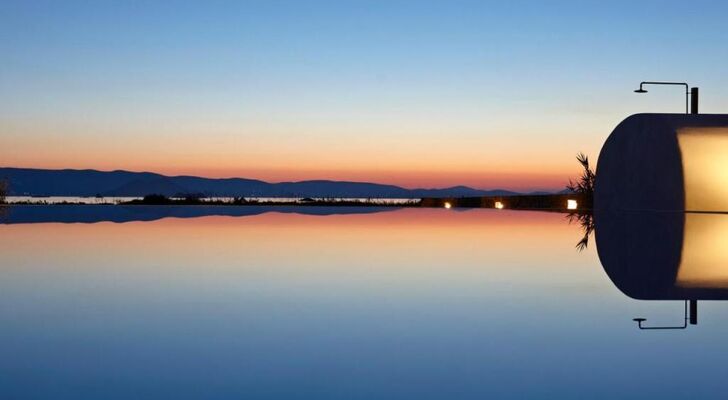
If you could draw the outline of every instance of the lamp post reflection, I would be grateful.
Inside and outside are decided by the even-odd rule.
[[[633,318],[633,321],[637,322],[639,329],[644,330],[659,330],[682,329],[686,329],[689,321],[691,325],[697,325],[697,300],[684,300],[684,311],[683,324],[679,326],[643,326],[643,322],[647,320],[644,318]],[[690,313],[688,313],[688,304],[690,304]]]
[[[567,217],[570,223],[576,222],[581,226],[584,236],[576,246],[580,252],[587,247],[590,234],[594,233],[598,254],[604,270],[617,288],[629,297],[638,300],[679,300],[684,302],[683,324],[679,325],[648,326],[644,317],[633,318],[640,330],[655,330],[686,329],[688,325],[698,325],[698,300],[728,300],[728,268],[722,268],[724,257],[728,257],[728,249],[723,248],[724,237],[728,238],[728,214],[722,213],[611,213],[597,212],[598,217],[591,213],[572,212]]]
[[[698,325],[698,300],[728,300],[728,269],[725,262],[728,257],[728,248],[724,245],[728,236],[728,213],[685,212],[666,213],[648,212],[596,212],[594,216],[594,229],[597,252],[604,270],[615,286],[627,296],[639,300],[679,300],[684,302],[684,320],[682,325],[670,326],[646,326],[646,318],[633,318],[640,329],[684,329],[689,325]]]

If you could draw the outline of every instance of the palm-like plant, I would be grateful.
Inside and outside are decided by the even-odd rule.
[[[569,184],[565,187],[569,190],[577,194],[581,197],[582,202],[586,207],[591,208],[593,202],[594,184],[595,186],[596,175],[590,167],[588,158],[584,153],[579,153],[576,158],[581,165],[583,169],[582,175],[575,181],[569,180]]]

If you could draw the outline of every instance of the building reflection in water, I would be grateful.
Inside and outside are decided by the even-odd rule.
[[[643,326],[644,318],[635,319],[641,329],[684,329],[688,323],[697,324],[697,301],[702,300],[728,300],[728,223],[728,214],[722,213],[644,212],[603,212],[595,212],[593,223],[597,252],[603,268],[615,286],[627,296],[640,300],[685,300],[685,322],[681,325],[662,327]]]

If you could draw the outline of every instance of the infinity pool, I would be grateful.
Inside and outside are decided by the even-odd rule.
[[[681,302],[639,301],[627,297],[613,285],[600,264],[592,241],[581,253],[574,248],[584,233],[560,213],[494,210],[394,209],[325,209],[307,210],[264,208],[248,213],[214,207],[182,211],[140,207],[120,218],[118,206],[98,206],[89,217],[62,206],[24,206],[9,210],[0,229],[0,399],[314,399],[655,398],[721,398],[728,385],[724,377],[728,369],[728,303],[701,302],[700,325],[679,331],[639,331],[631,319],[642,315],[657,323],[681,322]]]

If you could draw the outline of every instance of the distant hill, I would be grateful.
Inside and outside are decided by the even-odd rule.
[[[237,178],[215,179],[190,176],[167,176],[146,172],[80,170],[63,169],[59,170],[17,168],[0,168],[0,178],[7,178],[10,183],[9,195],[56,196],[143,196],[149,194],[160,194],[168,196],[191,194],[201,194],[207,196],[234,197],[344,197],[365,198],[369,197],[384,198],[455,197],[480,196],[503,196],[519,194],[515,192],[504,190],[481,190],[463,186],[438,189],[408,189],[393,185],[359,182],[316,180],[293,182],[270,183],[258,180]]]

